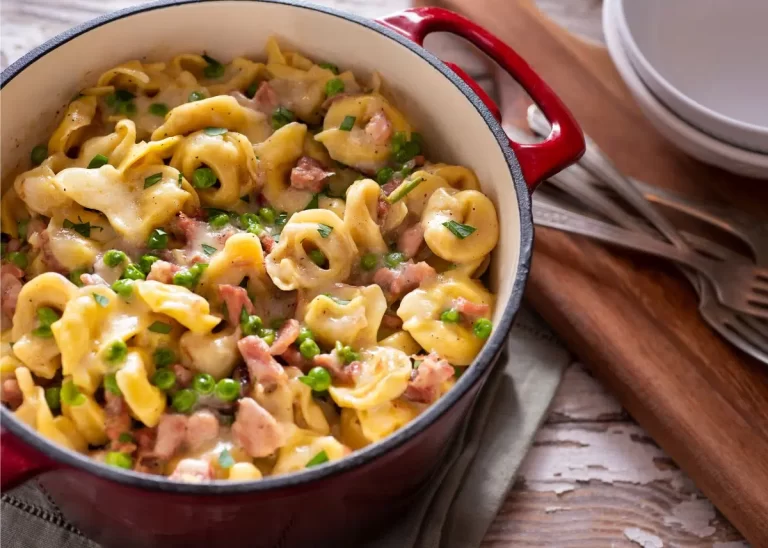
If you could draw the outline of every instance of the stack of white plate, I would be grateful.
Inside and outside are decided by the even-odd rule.
[[[702,161],[742,175],[768,179],[768,26],[768,0],[605,0],[603,22],[608,50],[620,74],[651,123],[668,139],[682,150]]]

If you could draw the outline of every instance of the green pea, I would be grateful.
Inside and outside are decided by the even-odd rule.
[[[373,270],[377,266],[378,262],[378,255],[370,253],[361,257],[360,265],[363,270],[368,271]]]
[[[488,338],[492,332],[493,326],[492,322],[490,320],[483,318],[479,318],[474,322],[473,327],[473,331],[476,337],[484,340]]]
[[[177,272],[173,277],[173,284],[177,285],[191,289],[197,284],[197,278],[194,273],[190,270]]]
[[[229,223],[229,216],[224,213],[220,213],[208,218],[208,221],[211,226],[212,227],[217,229],[222,228]]]
[[[83,287],[84,285],[81,279],[82,274],[86,273],[86,269],[75,269],[69,273],[69,278],[72,283],[79,287]]]
[[[460,319],[460,314],[458,310],[453,308],[444,311],[440,316],[440,320],[446,323],[458,323]]]
[[[174,372],[167,368],[159,368],[154,373],[151,380],[152,384],[163,391],[169,391],[176,385],[176,376]],[[176,407],[175,400],[174,401],[174,407]]]
[[[343,81],[338,78],[330,80],[326,83],[325,90],[327,97],[332,97],[341,93],[345,90],[345,85]]]
[[[105,165],[109,162],[108,158],[104,155],[98,154],[92,158],[87,167],[89,169],[97,169]]]
[[[124,299],[128,299],[132,296],[133,292],[133,288],[134,280],[130,279],[122,279],[116,281],[112,284],[111,288],[116,294]]]
[[[265,229],[258,223],[252,223],[252,224],[248,226],[246,230],[247,232],[255,235],[260,236],[265,233]]]
[[[167,248],[168,242],[168,233],[161,229],[155,229],[150,235],[147,242],[147,246],[151,249],[159,250]]]
[[[28,258],[26,254],[21,252],[10,252],[7,257],[9,261],[10,261],[18,267],[23,270],[27,269],[28,263]]]
[[[218,180],[213,170],[207,167],[199,167],[193,172],[192,183],[195,188],[204,189],[210,188],[216,184]]]
[[[215,63],[213,64],[209,64],[204,68],[203,72],[205,77],[209,79],[217,79],[224,75],[225,71],[225,66],[219,63]]]
[[[314,340],[314,336],[311,330],[305,327],[301,327],[297,341],[300,344],[306,340]]]
[[[166,348],[157,348],[153,354],[153,359],[156,366],[160,368],[169,366],[176,362],[176,356],[173,350]]]
[[[52,338],[53,334],[50,326],[40,326],[32,330],[32,335],[41,338]]]
[[[172,405],[175,410],[181,413],[189,412],[197,401],[197,394],[192,390],[188,389],[184,389],[177,392],[172,399]]]
[[[394,174],[394,170],[389,167],[384,167],[378,171],[376,175],[376,179],[379,185],[382,186],[389,182]]]
[[[149,106],[149,113],[155,116],[161,117],[165,117],[168,112],[169,112],[169,108],[166,104],[162,103],[154,103]]]
[[[116,467],[126,469],[132,469],[133,465],[133,461],[131,456],[125,453],[113,451],[107,453],[105,457],[105,464]]]
[[[273,208],[269,207],[263,207],[259,210],[258,214],[261,219],[264,223],[269,225],[274,224],[276,217],[276,212]]]
[[[107,267],[116,267],[120,265],[127,260],[127,255],[123,251],[117,250],[110,250],[105,253],[103,257],[103,261]]]
[[[37,309],[36,314],[40,324],[45,326],[49,326],[60,319],[60,314],[56,312],[56,311],[49,307],[41,307]]]
[[[340,73],[338,66],[332,63],[324,62],[319,64],[319,67],[329,70],[334,74],[337,75]]]
[[[43,163],[48,155],[48,151],[47,146],[43,145],[36,145],[32,150],[30,156],[31,161],[33,165],[39,165]]]
[[[243,332],[246,336],[257,335],[261,329],[263,324],[261,318],[256,315],[251,315],[241,321],[241,328]]]
[[[145,274],[140,270],[138,266],[134,264],[129,264],[123,272],[122,277],[123,279],[136,280],[145,280]]]
[[[84,404],[86,400],[85,396],[81,393],[76,385],[70,380],[66,380],[62,385],[60,392],[60,402],[69,406],[78,406]]]
[[[258,216],[254,213],[245,213],[240,216],[239,221],[242,228],[246,229],[254,223],[258,224],[259,220]]]
[[[61,403],[61,387],[50,387],[45,389],[45,398],[49,408],[53,411],[59,410]]]
[[[325,392],[331,385],[331,377],[328,371],[322,367],[315,367],[310,370],[306,376],[308,381],[301,380],[306,384],[308,384],[315,392]]]
[[[318,266],[324,265],[326,261],[326,257],[323,252],[318,249],[314,249],[307,253],[312,262]]]
[[[337,341],[335,346],[335,350],[338,356],[347,364],[351,363],[360,359],[359,354],[353,350],[350,346],[343,346],[341,342]]]
[[[406,256],[402,253],[398,252],[392,252],[384,255],[384,262],[387,266],[391,268],[395,268],[399,265],[407,260]]]
[[[272,128],[275,130],[279,129],[295,120],[295,114],[290,110],[286,108],[282,107],[278,107],[273,113],[271,117]]]
[[[236,400],[240,395],[240,384],[233,379],[225,378],[217,382],[214,392],[217,397],[222,400],[228,402]]]
[[[320,354],[320,349],[318,345],[314,340],[310,339],[306,339],[300,343],[299,348],[301,354],[304,358],[312,360],[316,356]]]
[[[268,345],[273,345],[275,338],[275,329],[263,328],[259,330],[258,336],[262,338]]]
[[[188,102],[193,102],[205,99],[205,95],[201,92],[197,91],[194,91],[189,94],[188,98]]]
[[[104,389],[116,395],[121,395],[121,391],[117,383],[116,377],[116,373],[110,373],[105,375],[104,380]]]
[[[159,258],[153,255],[146,254],[141,256],[139,260],[138,265],[139,270],[145,274],[149,274],[152,266],[156,261],[160,260]]]
[[[193,379],[192,385],[195,391],[202,395],[206,395],[211,394],[215,390],[216,382],[214,378],[210,374],[202,373],[197,373]]]
[[[123,362],[127,355],[127,344],[123,341],[119,340],[112,343],[107,347],[104,353],[104,360],[110,364],[117,364]]]

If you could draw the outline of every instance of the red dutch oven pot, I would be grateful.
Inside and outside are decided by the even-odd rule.
[[[112,468],[48,442],[2,408],[0,475],[3,491],[35,477],[69,520],[96,542],[114,547],[225,546],[338,546],[359,543],[359,539],[396,520],[427,483],[499,355],[521,301],[532,253],[533,233],[529,194],[541,181],[577,160],[584,151],[583,135],[569,111],[526,62],[495,36],[460,15],[438,8],[415,8],[375,21],[308,4],[278,0],[167,0],[110,14],[66,32],[26,55],[2,73],[2,133],[3,179],[22,165],[32,143],[43,142],[58,119],[57,112],[81,86],[105,69],[133,58],[163,59],[180,52],[206,50],[216,57],[258,56],[267,36],[273,34],[307,55],[357,70],[379,70],[403,109],[426,136],[433,157],[472,167],[500,213],[501,239],[493,257],[490,282],[498,297],[494,333],[474,362],[453,389],[416,420],[384,440],[340,460],[294,474],[241,483],[217,481],[206,484],[183,484]],[[539,144],[512,143],[501,129],[499,109],[477,84],[457,66],[443,63],[421,47],[427,34],[446,31],[463,37],[485,52],[520,83],[551,121],[552,133]],[[38,120],[52,120],[48,128]]]

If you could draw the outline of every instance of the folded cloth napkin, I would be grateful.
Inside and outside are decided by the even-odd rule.
[[[551,402],[570,357],[568,352],[538,317],[525,308],[519,314],[504,352],[447,453],[444,463],[422,498],[402,521],[378,538],[366,544],[366,548],[467,548],[479,546],[513,483],[515,475]],[[89,540],[64,518],[54,503],[33,480],[3,495],[0,513],[2,544],[4,548],[98,548],[97,544]]]

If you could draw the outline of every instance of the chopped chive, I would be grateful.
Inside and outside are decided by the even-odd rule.
[[[339,127],[340,130],[345,131],[351,131],[355,125],[356,120],[356,116],[346,116]]]
[[[319,223],[317,231],[321,236],[324,239],[328,238],[333,230],[333,227],[320,223]]]
[[[308,468],[322,464],[328,462],[329,458],[325,450],[323,450],[318,453],[306,464],[306,468]]]
[[[421,177],[411,180],[406,180],[391,193],[386,199],[388,203],[393,204],[397,202],[403,198],[425,180],[423,177]]]
[[[75,231],[84,237],[89,238],[92,229],[103,231],[103,227],[94,225],[92,225],[88,222],[74,223],[66,218],[63,223],[63,228],[71,229]]]
[[[458,238],[462,240],[469,236],[476,231],[476,228],[469,225],[459,223],[452,220],[442,223],[444,227],[445,227],[451,232]]]
[[[154,174],[149,176],[145,178],[144,185],[144,189],[149,188],[154,185],[158,183],[162,178],[162,173],[156,173]]]
[[[341,93],[345,90],[345,85],[343,81],[338,78],[330,80],[326,83],[325,90],[327,97],[332,97]]]

